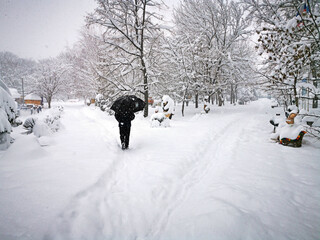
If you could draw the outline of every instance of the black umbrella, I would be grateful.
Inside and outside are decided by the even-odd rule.
[[[132,112],[137,112],[143,110],[146,104],[143,100],[133,95],[126,95],[120,97],[116,100],[115,100],[110,109],[116,112],[127,112],[125,111]]]

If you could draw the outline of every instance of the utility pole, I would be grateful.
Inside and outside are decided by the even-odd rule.
[[[22,104],[23,106],[25,102],[24,99],[24,84],[23,77],[21,78],[22,82]]]

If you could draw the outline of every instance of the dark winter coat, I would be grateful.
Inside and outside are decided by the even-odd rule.
[[[129,145],[130,132],[131,126],[131,122],[135,117],[134,113],[132,112],[124,111],[126,112],[116,112],[115,115],[116,120],[119,122],[120,137],[122,148],[123,149],[127,149]]]
[[[127,112],[116,112],[115,115],[116,120],[120,123],[118,124],[122,123],[127,124],[131,124],[131,121],[135,118],[135,114],[133,112],[129,112],[125,111]]]

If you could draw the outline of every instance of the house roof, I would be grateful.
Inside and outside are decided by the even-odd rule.
[[[38,94],[30,93],[32,94],[29,94],[23,98],[26,100],[41,100],[40,96],[36,95]]]
[[[19,94],[17,89],[13,88],[9,88],[11,95],[14,99],[22,97],[21,96],[21,94]]]

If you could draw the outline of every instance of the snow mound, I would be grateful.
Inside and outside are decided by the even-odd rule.
[[[48,136],[42,136],[37,139],[37,140],[40,145],[40,146],[44,147],[42,146],[47,146],[52,145],[53,141],[52,138],[51,138]]]
[[[47,137],[60,130],[61,124],[60,122],[61,114],[63,111],[63,107],[60,106],[46,111],[40,114],[39,114],[37,118],[27,118],[24,124],[24,128],[28,130],[27,134],[28,133],[32,133],[33,132],[36,137],[42,139],[37,139],[40,145],[43,146],[49,145],[50,142]]]
[[[169,95],[164,95],[162,99],[162,107],[164,112],[166,112],[166,114],[174,114],[174,103],[173,99],[168,96]]]
[[[52,134],[53,131],[52,131],[50,127],[46,122],[40,121],[36,121],[36,123],[33,128],[33,132],[35,136],[39,138],[43,136],[47,136]]]
[[[11,132],[11,125],[14,121],[16,117],[16,105],[13,99],[12,98],[9,90],[4,83],[0,80],[0,149],[3,150],[8,148],[10,144],[11,138],[9,135]]]
[[[6,112],[2,109],[0,107],[0,132],[3,133],[3,132],[10,133],[11,131],[11,125],[8,120],[7,117],[7,116]]]
[[[301,131],[304,131],[304,127],[298,124],[287,124],[287,125],[281,128],[280,131],[280,139],[287,138],[292,139],[296,139]]]
[[[166,118],[164,114],[165,113],[157,112],[152,115],[150,119],[151,123],[151,127],[170,127],[170,123],[169,119]]]

